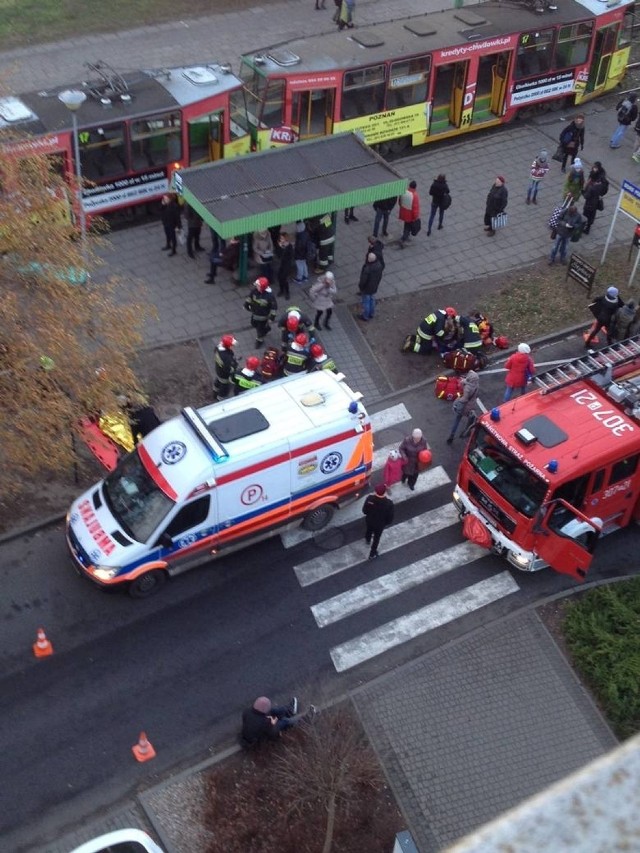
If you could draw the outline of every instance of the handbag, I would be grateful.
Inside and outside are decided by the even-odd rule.
[[[492,218],[491,223],[493,230],[497,230],[502,228],[506,226],[508,221],[506,212],[502,212]]]
[[[597,206],[597,210],[600,211],[604,211],[604,203],[602,198],[601,197],[598,199]]]
[[[442,210],[447,210],[451,205],[452,201],[450,193],[444,193],[442,197],[441,206]]]
[[[555,152],[552,156],[553,161],[562,162],[564,157],[563,145],[559,144]]]
[[[411,224],[411,235],[416,236],[420,232],[421,228],[421,219],[417,217]]]
[[[176,232],[176,239],[179,246],[185,246],[186,242],[186,235],[185,235],[183,230],[179,228]]]

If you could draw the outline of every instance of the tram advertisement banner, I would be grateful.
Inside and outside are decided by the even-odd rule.
[[[428,103],[422,103],[415,105],[409,106],[335,123],[334,128],[334,133],[347,132],[353,132],[361,134],[368,145],[372,145],[417,133],[425,133],[428,125]]]
[[[161,195],[169,190],[169,184],[166,171],[161,168],[151,171],[84,188],[82,193],[83,207],[86,212],[93,213],[112,208],[142,201]]]
[[[574,69],[550,74],[544,76],[514,83],[512,89],[510,99],[510,107],[514,107],[555,96],[572,93],[574,89]]]

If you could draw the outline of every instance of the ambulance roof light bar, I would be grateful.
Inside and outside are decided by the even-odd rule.
[[[217,441],[208,429],[206,424],[197,411],[190,407],[185,407],[180,411],[183,417],[196,435],[212,454],[215,460],[219,460],[223,458],[227,458],[228,454],[224,447]]]
[[[640,357],[640,334],[624,341],[615,343],[595,352],[584,355],[534,377],[534,381],[541,389],[541,394],[547,394],[565,387],[578,381],[604,371],[610,370],[614,366],[619,365]]]

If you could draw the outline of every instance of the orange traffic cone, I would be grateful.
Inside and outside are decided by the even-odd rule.
[[[51,643],[47,638],[44,630],[41,626],[37,631],[37,641],[32,645],[34,656],[38,658],[52,655],[54,650]]]
[[[145,762],[155,757],[156,753],[146,736],[145,732],[141,732],[139,738],[138,743],[132,747],[132,751],[135,757],[138,762]]]

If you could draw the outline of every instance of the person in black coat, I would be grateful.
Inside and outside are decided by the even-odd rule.
[[[290,290],[289,286],[290,280],[295,274],[294,246],[291,242],[287,233],[284,232],[280,234],[278,245],[279,253],[279,266],[277,275],[279,288],[278,294],[288,299],[290,298]]]
[[[163,251],[170,250],[169,256],[175,255],[177,243],[176,232],[182,228],[180,207],[174,194],[166,194],[162,197],[161,218],[165,234],[166,244],[163,248]]]
[[[585,347],[589,348],[593,339],[602,328],[606,326],[607,336],[607,343],[612,345],[614,328],[612,328],[617,311],[624,306],[624,301],[620,298],[618,289],[614,286],[610,286],[604,294],[598,297],[588,306],[596,321],[590,330],[585,342]]]
[[[571,164],[573,164],[580,150],[584,149],[585,129],[585,122],[584,115],[580,114],[564,128],[560,135],[559,143],[562,150],[563,157],[561,165],[561,171],[565,173],[568,158],[571,158]]]
[[[484,220],[484,229],[490,237],[496,234],[492,224],[492,219],[505,211],[508,200],[508,191],[505,185],[505,179],[501,176],[497,176],[487,196]]]
[[[582,215],[586,218],[586,225],[583,227],[582,234],[588,234],[596,216],[601,197],[601,190],[598,184],[589,181],[586,185],[583,191],[584,203]]]
[[[364,503],[362,511],[366,519],[366,527],[365,540],[370,546],[369,560],[379,557],[378,548],[381,535],[386,526],[393,522],[394,514],[394,502],[386,496],[387,487],[383,484],[379,484],[375,488],[374,494],[368,495]]]
[[[376,201],[373,205],[375,213],[373,232],[373,236],[377,238],[379,233],[380,226],[382,223],[382,236],[388,237],[388,225],[390,213],[393,209],[397,201],[397,196],[394,197],[382,200]]]
[[[382,277],[383,269],[380,261],[374,252],[369,252],[365,263],[362,268],[358,287],[361,297],[362,313],[357,317],[365,322],[373,319],[375,312],[375,295],[377,291]]]
[[[429,190],[429,195],[432,197],[430,214],[428,222],[427,236],[430,236],[436,213],[439,213],[438,226],[438,230],[443,229],[443,220],[445,209],[445,196],[450,196],[450,191],[444,174],[439,174],[434,180]]]
[[[297,697],[293,697],[287,706],[275,706],[268,697],[261,696],[256,699],[251,707],[244,710],[242,714],[242,727],[241,738],[244,745],[252,746],[264,741],[275,740],[279,738],[282,732],[293,727],[303,719],[297,715],[298,705]]]

